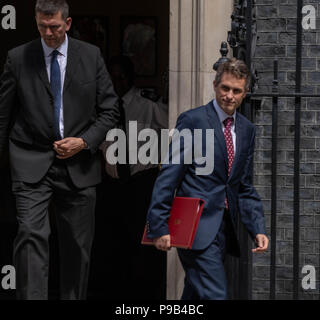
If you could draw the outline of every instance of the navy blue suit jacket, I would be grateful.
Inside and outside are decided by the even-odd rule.
[[[151,202],[147,217],[148,238],[156,238],[169,233],[168,224],[169,213],[174,196],[199,197],[206,201],[192,248],[197,250],[204,249],[210,245],[215,238],[218,231],[224,214],[226,196],[228,199],[230,216],[234,226],[235,225],[238,212],[243,223],[246,227],[252,239],[258,234],[265,234],[265,223],[262,204],[258,195],[252,184],[252,173],[255,133],[254,125],[241,114],[237,112],[235,125],[236,137],[236,154],[230,176],[228,176],[228,161],[225,141],[218,115],[212,101],[206,105],[183,113],[178,117],[176,128],[180,131],[186,128],[191,129],[214,129],[214,171],[208,175],[196,175],[196,168],[201,166],[193,158],[191,164],[164,164],[155,184]],[[205,155],[205,141],[203,140],[202,151]],[[172,146],[168,154],[172,153]],[[182,146],[180,153],[184,151]],[[191,148],[189,145],[184,148]]]

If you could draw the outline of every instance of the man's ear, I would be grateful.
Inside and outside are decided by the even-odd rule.
[[[38,32],[40,32],[38,24],[37,16],[35,16],[36,25]]]
[[[244,93],[243,99],[244,98],[245,98],[248,92],[249,92],[249,88],[247,88]]]
[[[67,26],[66,31],[69,31],[71,27],[72,22],[72,18],[70,17],[69,16],[66,20],[66,22]]]

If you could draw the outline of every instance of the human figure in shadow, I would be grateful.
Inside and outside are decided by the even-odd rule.
[[[159,164],[142,164],[138,162],[134,164],[128,164],[128,159],[124,165],[114,165],[109,163],[106,158],[106,152],[109,146],[114,143],[105,141],[101,146],[105,170],[103,174],[103,182],[98,189],[96,234],[106,239],[96,240],[95,264],[99,263],[100,275],[96,280],[100,286],[101,297],[106,297],[104,293],[108,292],[108,298],[115,299],[146,300],[165,299],[166,268],[166,255],[152,247],[141,245],[141,240],[144,229],[146,216],[151,197],[153,186],[159,171]],[[159,134],[162,128],[167,128],[168,120],[167,112],[154,101],[152,96],[148,97],[146,92],[134,86],[134,67],[130,59],[124,56],[115,56],[110,60],[108,69],[116,92],[119,98],[120,118],[118,127],[126,133],[127,143],[127,156],[129,151],[129,121],[136,121],[138,134],[142,129],[151,128]],[[106,225],[113,226],[106,232]],[[138,150],[144,143],[138,142]],[[106,273],[111,274],[113,277],[105,277]],[[105,262],[100,263],[102,254]],[[101,283],[101,276],[105,279]]]

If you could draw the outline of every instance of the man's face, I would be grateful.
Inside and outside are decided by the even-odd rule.
[[[216,99],[219,105],[225,112],[227,114],[231,116],[233,115],[235,111],[241,104],[248,91],[245,87],[246,83],[246,79],[238,79],[230,73],[223,73],[221,81],[218,85],[214,80],[214,88],[216,95]]]
[[[56,49],[64,42],[66,32],[70,30],[72,20],[70,17],[64,20],[60,11],[53,15],[46,15],[37,11],[36,16],[36,20],[38,29],[41,36],[45,42],[48,47]]]

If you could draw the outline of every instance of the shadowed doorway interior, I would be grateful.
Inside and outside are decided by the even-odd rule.
[[[128,225],[124,226],[119,218],[122,210],[126,210],[143,221],[151,194],[153,182],[149,181],[137,188],[132,185],[130,195],[122,188],[115,190],[101,185],[97,187],[96,230],[92,253],[92,263],[88,291],[88,299],[127,299],[131,300],[148,299],[166,299],[166,255],[152,247],[144,247],[144,252],[138,251],[128,236]],[[124,54],[132,58],[135,66],[136,78],[135,85],[144,90],[148,98],[157,102],[165,97],[167,86],[163,79],[169,65],[169,0],[154,1],[146,0],[122,0],[105,2],[98,0],[68,0],[74,28],[70,31],[70,35],[99,46],[106,62],[114,55]],[[12,195],[8,159],[2,159],[0,169],[1,188],[0,197],[0,266],[12,264],[12,243],[16,233],[15,206]],[[0,51],[0,72],[2,73],[7,51],[39,36],[34,19],[34,9],[35,1],[23,1],[13,0],[9,2],[15,7],[17,14],[17,29],[7,32],[0,30],[0,35],[3,40],[3,45]],[[52,233],[50,239],[50,260],[49,299],[59,299],[59,256],[54,214],[52,209],[50,215],[52,226]],[[6,292],[0,288],[0,299],[15,299],[14,290]],[[137,207],[134,203],[142,191],[146,198]],[[138,43],[147,44],[143,51]],[[139,207],[142,212],[134,212]],[[141,235],[137,233],[137,239]],[[22,27],[27,25],[31,28]]]

